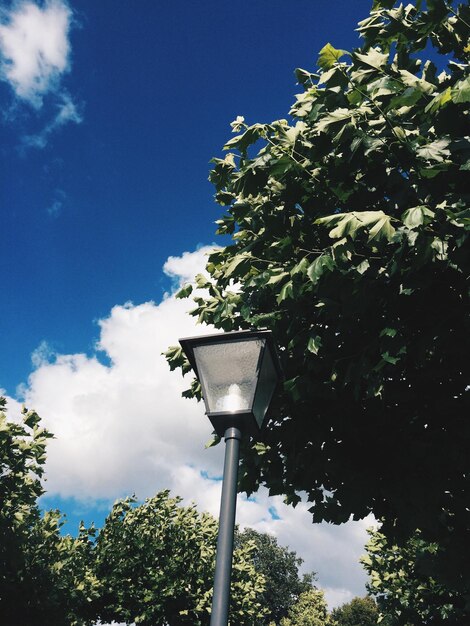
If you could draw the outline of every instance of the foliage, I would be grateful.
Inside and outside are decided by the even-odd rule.
[[[377,626],[379,616],[379,612],[376,604],[371,597],[367,596],[363,598],[357,597],[352,599],[352,601],[334,609],[330,615],[331,626]],[[385,622],[381,623],[385,626]]]
[[[98,615],[102,622],[114,621],[147,625],[163,624],[200,626],[209,625],[218,522],[207,513],[199,514],[194,506],[180,507],[180,498],[169,498],[169,491],[162,491],[138,507],[131,498],[115,503],[96,541],[96,574],[102,590]],[[264,589],[264,577],[254,569],[252,561],[253,542],[245,542],[235,551],[232,578],[232,593],[230,613],[233,623],[241,626],[258,624],[258,618],[264,615],[258,598]]]
[[[41,626],[46,623],[52,626],[66,626],[88,624],[87,615],[94,592],[95,581],[90,569],[91,547],[89,531],[82,528],[77,538],[60,536],[60,528],[63,522],[59,511],[50,511],[41,516],[36,500],[43,492],[40,480],[43,474],[46,444],[51,434],[40,426],[40,418],[35,412],[23,409],[21,423],[9,422],[4,411],[0,413],[0,611],[2,626]],[[0,406],[4,410],[6,399],[0,398]]]
[[[24,520],[30,513],[35,504],[37,499],[43,492],[40,480],[43,474],[43,466],[47,441],[52,435],[39,426],[40,417],[34,412],[22,411],[22,423],[16,423],[8,420],[5,411],[6,402],[5,398],[0,398],[0,500],[2,504],[0,511],[0,530],[2,537],[10,539],[7,543],[2,543],[0,575],[3,578],[8,570],[8,557],[6,553],[10,546],[15,543],[14,538],[21,535],[24,530]]]
[[[367,547],[367,555],[361,559],[370,577],[369,591],[376,596],[382,613],[388,617],[390,626],[402,626],[418,624],[425,624],[431,626],[460,626],[467,622],[469,612],[462,592],[442,585],[432,575],[440,549],[439,544],[425,542],[418,531],[404,546],[393,545],[381,532],[371,532],[371,537]],[[445,567],[446,563],[439,558],[439,564]]]
[[[315,573],[305,574],[300,578],[298,569],[302,562],[295,552],[279,545],[276,538],[266,533],[261,533],[247,527],[244,531],[237,533],[236,538],[236,546],[242,546],[252,542],[255,548],[252,554],[252,562],[256,571],[265,577],[265,589],[259,596],[259,602],[266,610],[266,616],[257,620],[257,626],[273,623],[278,624],[282,618],[287,616],[289,609],[295,604],[302,593],[311,589],[315,578]]]
[[[315,589],[311,589],[302,593],[296,603],[290,608],[288,617],[281,619],[281,626],[326,626],[330,622],[327,614],[327,605],[325,600],[323,591]]]
[[[283,493],[293,505],[306,492],[314,521],[342,522],[362,518],[371,511],[384,520],[383,532],[402,540],[420,527],[424,539],[438,542],[448,566],[434,570],[449,586],[468,588],[469,553],[460,548],[469,542],[469,494],[468,452],[470,425],[465,408],[469,360],[464,339],[468,334],[468,258],[470,141],[469,136],[470,75],[468,70],[470,9],[468,4],[436,0],[396,6],[392,0],[375,0],[370,15],[358,25],[364,46],[349,53],[327,44],[320,53],[318,73],[296,70],[303,89],[290,111],[291,119],[247,125],[241,116],[231,124],[236,136],[226,143],[227,156],[215,159],[210,177],[224,213],[218,221],[218,233],[232,235],[234,242],[210,255],[207,269],[211,278],[197,277],[198,286],[207,288],[207,297],[195,297],[197,319],[225,330],[251,327],[272,329],[280,348],[285,375],[284,392],[278,395],[260,442],[244,445],[240,487],[249,493],[265,482],[273,495]],[[171,368],[188,366],[180,350],[174,347],[166,353]],[[195,384],[187,395],[199,394]]]
[[[24,409],[21,423],[8,421],[4,412],[0,412],[0,599],[1,626],[44,626],[90,626],[99,620],[141,624],[161,624],[202,626],[209,624],[218,522],[208,514],[199,515],[194,506],[182,507],[179,498],[170,498],[168,491],[163,491],[139,506],[130,498],[117,502],[95,540],[95,530],[81,526],[76,538],[61,533],[64,520],[59,511],[40,512],[36,501],[44,491],[41,484],[47,441],[52,435],[41,427],[38,414]],[[266,624],[265,613],[282,616],[303,590],[311,587],[313,575],[300,580],[298,570],[301,560],[292,552],[279,546],[274,538],[247,529],[238,535],[233,564],[231,617],[237,626]],[[4,408],[5,400],[0,398],[0,406]]]

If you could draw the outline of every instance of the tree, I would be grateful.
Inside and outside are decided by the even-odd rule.
[[[387,540],[383,533],[370,531],[371,538],[366,547],[367,555],[361,559],[369,575],[368,589],[377,599],[382,614],[387,617],[387,626],[405,626],[417,624],[425,624],[431,626],[459,626],[467,622],[469,609],[465,607],[466,600],[462,592],[445,586],[433,577],[436,559],[441,549],[438,544],[425,542],[418,531],[405,545],[399,546]],[[439,558],[440,565],[446,566],[445,562]]]
[[[44,492],[42,484],[47,442],[53,435],[41,427],[38,413],[24,409],[21,423],[9,422],[4,411],[0,412],[0,594],[1,626],[44,626],[90,626],[98,621],[179,626],[201,626],[209,624],[218,524],[209,514],[199,514],[194,506],[182,507],[180,498],[172,498],[166,490],[138,505],[132,497],[117,502],[99,532],[81,525],[77,537],[62,534],[65,519],[59,511],[40,512],[37,500]],[[298,570],[301,560],[295,553],[279,546],[274,538],[249,530],[238,534],[233,563],[231,617],[238,626],[264,624],[266,613],[283,615],[303,590],[311,588],[312,574],[299,579]],[[4,409],[5,401],[0,398],[0,407]]]
[[[99,581],[101,598],[98,603],[97,616],[102,621],[114,621],[146,625],[199,626],[209,624],[218,525],[216,520],[207,513],[199,514],[194,506],[180,507],[180,498],[171,498],[168,491],[162,491],[138,507],[132,499],[116,502],[97,538],[95,555],[96,563],[96,575]],[[233,623],[241,626],[258,624],[264,612],[259,600],[264,588],[264,578],[254,567],[252,562],[253,542],[242,542],[234,553],[230,615]]]
[[[334,609],[331,613],[330,618],[331,622],[331,626],[377,626],[379,616],[379,612],[376,604],[371,597],[367,596],[363,598],[357,597],[352,599],[352,601]],[[382,622],[383,626],[387,626],[385,622]]]
[[[0,398],[0,470],[0,612],[2,626],[41,626],[46,623],[55,626],[84,626],[94,622],[87,619],[91,601],[95,593],[95,581],[91,572],[91,544],[89,531],[82,528],[77,538],[61,535],[60,529],[64,521],[59,511],[49,511],[42,515],[37,505],[37,498],[44,492],[41,483],[47,441],[52,435],[40,426],[40,419],[36,412],[22,409],[22,423],[8,421],[5,412],[5,398]]]
[[[384,520],[383,533],[402,541],[420,527],[424,539],[439,542],[446,563],[446,585],[468,591],[469,553],[460,549],[470,538],[468,454],[470,423],[467,417],[468,356],[464,339],[468,334],[468,258],[470,141],[468,135],[470,80],[468,68],[470,9],[468,4],[435,0],[395,6],[393,0],[375,0],[370,15],[358,25],[364,45],[350,53],[327,44],[320,52],[318,73],[296,70],[304,92],[297,96],[288,120],[247,125],[241,116],[231,125],[237,135],[226,144],[227,156],[215,159],[211,178],[224,213],[218,221],[218,233],[233,235],[232,243],[208,257],[209,280],[200,274],[195,281],[208,295],[195,298],[197,319],[225,330],[269,327],[279,345],[286,381],[259,442],[244,445],[240,487],[249,493],[266,483],[271,494],[283,494],[294,505],[306,492],[314,521],[342,522],[362,518],[371,511]],[[170,367],[188,367],[179,348],[167,352]],[[197,396],[200,390],[195,382],[188,393]],[[179,295],[190,295],[188,286]]]
[[[256,571],[264,576],[265,582],[265,589],[259,596],[259,602],[266,610],[266,615],[257,622],[259,626],[272,623],[279,624],[282,618],[287,616],[290,608],[296,603],[303,592],[311,590],[315,577],[314,573],[306,574],[299,576],[299,568],[303,561],[295,552],[279,545],[276,538],[266,533],[261,533],[247,527],[244,531],[237,533],[235,542],[237,546],[241,546],[253,543],[255,547],[251,556],[252,562]]]
[[[290,608],[288,617],[281,620],[281,626],[326,626],[329,622],[327,611],[327,605],[325,600],[323,591],[315,589],[311,589],[302,593],[296,603]]]

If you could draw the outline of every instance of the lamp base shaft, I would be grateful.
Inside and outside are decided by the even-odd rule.
[[[235,520],[240,439],[242,435],[240,429],[233,427],[228,427],[225,432],[224,438],[226,443],[219,525],[213,599],[210,626],[227,626],[230,600],[230,590]]]

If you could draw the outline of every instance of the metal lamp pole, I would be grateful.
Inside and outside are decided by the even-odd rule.
[[[241,431],[235,427],[228,427],[225,432],[224,437],[226,442],[219,525],[213,599],[210,626],[227,626],[230,600],[230,588],[236,506],[238,468],[239,460],[239,451],[241,436]]]

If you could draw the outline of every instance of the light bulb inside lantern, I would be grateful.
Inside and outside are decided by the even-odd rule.
[[[227,395],[223,396],[217,401],[217,405],[216,407],[218,411],[222,411],[233,412],[243,409],[244,403],[244,399],[241,392],[240,387],[236,384],[230,384]]]

